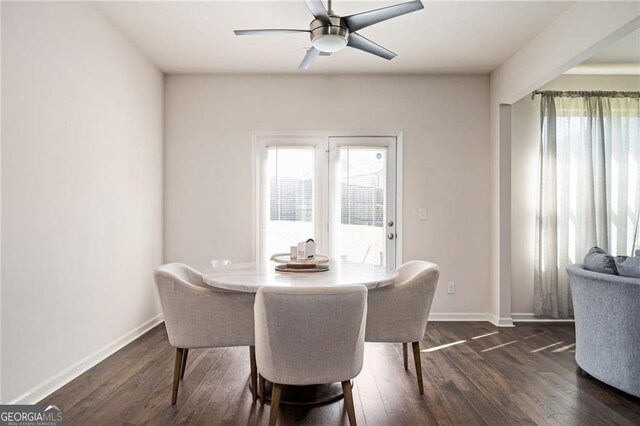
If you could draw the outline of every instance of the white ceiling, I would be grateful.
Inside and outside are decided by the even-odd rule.
[[[290,1],[138,2],[101,2],[93,4],[158,66],[166,73],[294,73],[310,43],[308,33],[271,36],[234,36],[233,29],[272,28],[292,28],[307,29],[312,18],[303,0]],[[541,1],[490,2],[423,1],[426,9],[363,29],[359,33],[398,54],[391,62],[348,47],[330,57],[320,57],[307,73],[488,73],[496,68],[573,4],[572,2]],[[342,16],[403,2],[399,1],[347,1],[333,0],[333,10]]]

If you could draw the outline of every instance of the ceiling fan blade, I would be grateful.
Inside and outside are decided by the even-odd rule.
[[[274,35],[290,33],[297,33],[304,32],[308,33],[310,30],[286,29],[251,29],[247,30],[234,30],[235,35]]]
[[[320,20],[324,22],[330,23],[329,15],[324,5],[321,0],[304,0],[311,13],[315,18]]]
[[[328,52],[320,51],[319,56],[331,56],[332,54],[332,52]],[[306,47],[302,49],[305,51],[306,52],[312,47]]]
[[[412,12],[425,8],[420,0],[411,1],[362,13],[351,15],[343,18],[350,32],[354,32],[374,24]]]
[[[350,33],[348,38],[348,42],[347,46],[364,51],[389,60],[393,59],[397,55],[385,48],[356,33]]]
[[[303,70],[304,70],[308,69],[320,54],[320,51],[314,47],[312,47],[307,50],[307,52],[305,56],[300,64],[298,69]]]

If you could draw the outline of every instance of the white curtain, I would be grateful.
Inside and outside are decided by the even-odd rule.
[[[638,245],[637,228],[640,205],[640,92],[541,92],[541,139],[535,259],[534,298],[534,314],[559,318],[572,317],[573,310],[566,268],[568,264],[581,263],[587,251],[594,246],[598,246],[614,255],[630,255]]]

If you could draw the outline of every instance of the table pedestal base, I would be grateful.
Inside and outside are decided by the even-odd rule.
[[[299,386],[289,385],[283,386],[281,398],[281,404],[294,405],[304,405],[311,406],[324,405],[338,401],[344,397],[342,389],[341,383],[332,383],[328,384]],[[271,397],[272,383],[265,381],[265,396],[267,401],[271,401]]]

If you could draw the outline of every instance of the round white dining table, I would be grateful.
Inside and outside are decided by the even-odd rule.
[[[338,286],[354,284],[361,284],[370,289],[383,287],[392,284],[398,275],[396,270],[374,265],[334,261],[329,261],[329,270],[321,272],[279,272],[275,270],[276,263],[270,261],[266,262],[256,262],[240,263],[217,267],[204,273],[203,278],[206,284],[222,289],[256,293],[261,286],[299,287],[318,286]]]
[[[315,272],[279,272],[275,270],[276,262],[261,262],[239,263],[217,267],[204,273],[203,280],[210,286],[227,290],[250,293],[256,293],[258,289],[264,286],[297,287],[326,286],[340,286],[354,284],[360,284],[372,289],[391,285],[398,276],[397,270],[373,265],[335,261],[329,261],[329,271]],[[343,397],[341,383],[331,383],[330,384],[299,386],[285,386],[282,392],[281,403],[297,405],[320,405],[337,401]],[[261,397],[270,400],[271,384],[267,383],[262,395],[263,390],[257,390]]]

